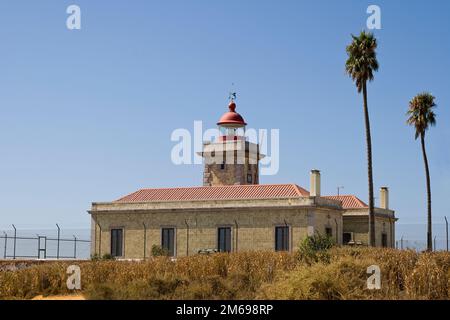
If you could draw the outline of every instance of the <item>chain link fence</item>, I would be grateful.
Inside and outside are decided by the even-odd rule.
[[[88,259],[90,256],[90,233],[89,229],[72,229],[62,230],[57,224],[54,230],[47,229],[41,230],[35,230],[27,229],[19,230],[12,224],[12,229],[1,232],[0,237],[0,259]]]
[[[61,229],[58,225],[53,229],[42,229],[38,230],[26,229],[18,229],[13,225],[11,230],[0,231],[0,259],[90,259],[90,229]],[[427,228],[426,224],[420,224],[396,223],[396,235],[395,248],[405,250],[410,249],[420,251],[426,250],[427,246],[426,237]],[[433,224],[433,250],[437,251],[444,250],[448,250],[449,243],[448,238],[448,227],[445,222]]]
[[[427,224],[409,223],[396,223],[396,248],[405,250],[410,249],[420,251],[427,250]],[[432,226],[433,251],[449,250],[448,230],[448,226],[445,221],[442,223],[434,223]]]

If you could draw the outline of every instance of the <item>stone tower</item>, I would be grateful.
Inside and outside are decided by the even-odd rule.
[[[246,124],[242,116],[235,111],[236,105],[233,98],[229,104],[229,111],[222,115],[218,123],[220,135],[217,142],[205,142],[203,145],[203,150],[201,154],[205,159],[205,164],[203,178],[203,186],[228,185],[234,185],[259,184],[259,176],[258,161],[264,156],[259,153],[259,145],[248,141],[245,135],[245,128]]]

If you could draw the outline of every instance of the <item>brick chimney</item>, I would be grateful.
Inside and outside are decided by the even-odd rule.
[[[313,169],[312,171],[311,169],[310,180],[310,196],[315,196],[320,197],[321,194],[320,189],[320,171],[315,169]]]
[[[385,209],[389,209],[389,192],[388,187],[381,187],[380,190],[380,208]]]

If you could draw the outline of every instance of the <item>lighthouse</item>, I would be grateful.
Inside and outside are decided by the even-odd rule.
[[[247,124],[242,116],[236,112],[236,104],[233,97],[231,98],[228,107],[229,110],[222,115],[217,123],[220,134],[217,141],[209,142],[204,142],[201,155],[205,160],[203,179],[203,186],[238,185],[259,184],[259,173],[258,162],[263,156],[259,151],[259,145],[248,140],[245,134],[245,130]]]

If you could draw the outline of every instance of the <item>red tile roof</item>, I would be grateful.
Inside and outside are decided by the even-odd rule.
[[[324,198],[326,198],[334,200],[338,200],[342,202],[342,208],[347,209],[368,208],[367,204],[355,196],[353,195],[342,195],[336,196],[338,195],[334,196],[324,196]]]
[[[168,188],[142,189],[116,200],[115,202],[150,202],[155,201],[210,200],[260,199],[277,198],[288,198],[309,196],[309,192],[295,184],[272,184],[270,185],[232,185],[204,187],[190,187]]]

